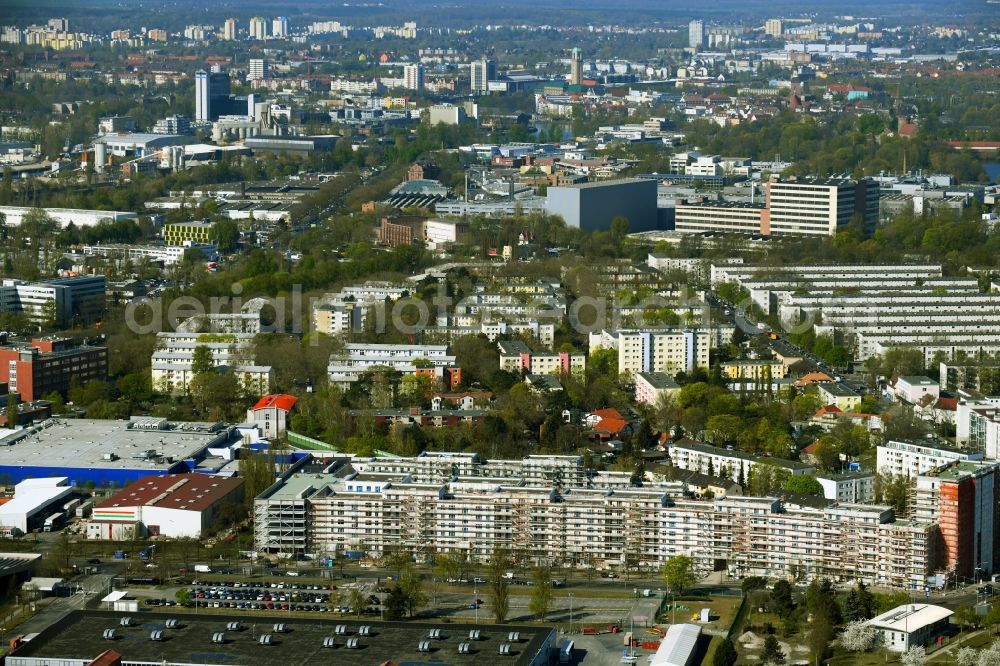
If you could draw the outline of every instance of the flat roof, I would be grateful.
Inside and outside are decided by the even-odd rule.
[[[866,624],[882,629],[907,633],[913,633],[923,628],[953,615],[953,611],[943,607],[929,604],[907,604],[893,609],[868,620]]]
[[[675,380],[665,373],[661,372],[641,372],[637,375],[641,377],[655,389],[677,389],[681,387]]]
[[[106,500],[94,507],[95,512],[99,510],[122,507],[151,506],[197,511],[203,511],[229,495],[243,484],[242,478],[224,478],[199,473],[148,476],[141,478]]]
[[[0,466],[35,466],[72,468],[137,469],[160,470],[170,466],[169,458],[175,462],[200,455],[208,446],[218,446],[237,439],[222,423],[198,422],[171,422],[164,419],[110,420],[53,418],[0,439]]]
[[[270,666],[278,661],[287,666],[376,665],[390,660],[398,664],[457,666],[499,662],[512,666],[528,666],[546,646],[555,630],[549,627],[509,625],[395,622],[334,618],[321,620],[285,617],[281,614],[253,615],[237,612],[220,615],[145,612],[132,615],[137,624],[132,627],[120,627],[121,612],[106,611],[75,611],[18,649],[16,656],[50,660],[92,659],[110,646],[122,654],[122,661],[173,664],[239,664],[243,666]],[[520,634],[520,642],[512,644],[511,657],[498,657],[499,647],[513,630]],[[344,647],[347,637],[357,637],[360,626],[370,626],[372,635],[360,637],[361,649],[349,650]],[[472,654],[458,654],[458,643],[466,642],[471,629],[481,630],[480,640],[472,642]],[[441,638],[432,641],[431,653],[419,652],[418,645],[433,628],[441,629]],[[263,633],[271,633],[274,623],[285,623],[288,633],[272,633],[272,646],[261,646],[257,640]],[[241,631],[226,631],[227,622],[239,620],[245,629]],[[120,638],[114,641],[102,640],[105,629],[114,629]],[[153,630],[164,630],[165,641],[152,641],[148,638]],[[323,650],[323,640],[333,636],[338,647]],[[226,643],[212,643],[212,634],[223,631]],[[166,619],[178,619],[181,627],[166,629]],[[347,626],[347,636],[334,635],[337,624]]]
[[[589,189],[607,187],[618,185],[644,183],[656,183],[650,179],[638,178],[620,178],[622,179],[604,180],[591,182],[570,184],[555,186],[549,188],[550,190],[571,189]]]

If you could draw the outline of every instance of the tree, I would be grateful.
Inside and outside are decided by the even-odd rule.
[[[535,567],[533,573],[533,579],[534,583],[529,604],[529,610],[535,615],[537,619],[544,622],[552,600],[553,592],[551,569],[546,563]]]
[[[823,490],[822,486],[814,476],[808,475],[793,475],[788,478],[782,486],[785,491],[802,495],[823,495]]]
[[[495,548],[488,564],[489,591],[490,605],[493,612],[494,620],[497,624],[503,624],[506,620],[509,610],[509,581],[505,575],[512,564],[509,552],[502,548]]]
[[[959,649],[956,655],[956,663],[961,665],[968,664],[970,665],[977,664],[979,653],[973,647],[965,646]]]
[[[790,583],[786,580],[778,580],[774,585],[771,591],[769,602],[770,610],[781,618],[785,618],[789,616],[794,609],[795,605],[792,596],[792,591]]]
[[[629,231],[629,220],[623,216],[617,216],[612,219],[610,226],[610,233],[614,242],[619,245],[623,242]]]
[[[766,586],[766,579],[759,576],[751,576],[743,579],[741,583],[741,588],[744,595],[745,596],[756,590],[764,589]]]
[[[204,345],[197,345],[193,351],[192,360],[192,374],[196,376],[213,372],[214,367],[213,354],[212,349]]]
[[[423,592],[422,579],[413,569],[412,566],[407,565],[403,570],[398,579],[396,586],[402,590],[406,610],[408,615],[411,617],[423,606],[427,603],[427,595]]]
[[[813,659],[814,664],[818,666],[826,654],[831,641],[834,637],[835,631],[835,625],[823,613],[813,616],[809,633],[807,638],[809,651]]]
[[[848,593],[844,601],[843,610],[844,619],[850,622],[854,622],[869,619],[874,616],[874,600],[872,595],[863,583],[858,583],[855,588],[851,589]]]
[[[922,646],[915,646],[906,651],[901,658],[901,663],[905,666],[924,666],[927,661],[927,656],[925,648]]]
[[[226,218],[217,220],[213,225],[211,232],[211,237],[217,248],[221,252],[230,252],[234,250],[239,242],[240,234],[238,224],[233,220]]]
[[[6,428],[16,428],[19,419],[18,412],[19,396],[17,392],[10,392],[7,397],[5,409]]]
[[[393,621],[402,619],[406,612],[406,599],[403,591],[398,584],[391,588],[385,599],[385,615],[386,619]]]
[[[175,594],[175,599],[180,606],[186,606],[189,602],[191,598],[191,591],[186,588],[180,588]]]
[[[694,585],[697,579],[694,569],[693,561],[689,556],[683,555],[679,555],[670,558],[664,563],[662,571],[663,579],[666,586],[675,594],[680,594],[686,589]]]
[[[712,666],[734,666],[738,659],[738,654],[735,648],[733,641],[728,638],[723,638],[718,645],[713,657]]]
[[[761,663],[772,664],[783,664],[785,660],[785,656],[775,635],[768,635],[765,639],[762,652],[760,658]]]
[[[367,604],[367,599],[361,589],[356,587],[350,590],[348,598],[348,603],[353,613],[358,617],[366,610]]]
[[[878,638],[878,630],[860,619],[847,624],[837,641],[838,645],[844,649],[853,652],[865,652],[873,648]]]

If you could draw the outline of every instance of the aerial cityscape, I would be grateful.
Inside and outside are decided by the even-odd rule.
[[[394,2],[146,2],[2,0],[0,21],[0,656],[8,666],[309,666],[616,665],[1000,666],[1000,1],[626,1]]]

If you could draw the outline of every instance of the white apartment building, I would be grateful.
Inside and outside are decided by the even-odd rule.
[[[956,443],[965,446],[970,450],[982,452],[985,458],[993,460],[1000,459],[1000,397],[985,397],[981,398],[963,398],[959,400],[956,412]]]
[[[183,393],[188,391],[190,382],[195,377],[192,368],[196,348],[201,347],[209,349],[212,355],[212,363],[217,371],[234,374],[244,388],[260,393],[269,393],[273,384],[273,368],[256,364],[252,333],[205,333],[176,331],[158,333],[156,346],[151,358],[151,377],[153,390],[170,393]]]
[[[624,329],[607,334],[617,340],[619,373],[660,372],[672,375],[682,371],[689,372],[698,367],[709,367],[709,353],[712,346],[712,333],[709,329],[699,328],[697,329]],[[591,333],[591,349],[603,347],[603,335]]]
[[[735,282],[741,284],[747,280],[768,278],[785,279],[796,277],[806,282],[817,280],[843,279],[849,281],[866,280],[875,280],[894,277],[913,281],[942,276],[942,268],[940,264],[899,264],[811,265],[779,267],[728,262],[719,264],[712,264],[710,270],[711,285],[715,287],[724,282]]]
[[[586,354],[577,352],[546,352],[540,353],[531,351],[527,345],[519,341],[501,341],[497,343],[500,351],[499,365],[502,370],[518,373],[525,372],[531,374],[573,374],[582,375],[586,369]]]
[[[416,63],[414,64],[408,64],[404,66],[403,87],[410,90],[420,91],[424,88],[425,73],[423,64]]]
[[[353,331],[361,330],[365,325],[370,314],[374,314],[378,322],[390,323],[391,303],[408,295],[409,291],[405,288],[388,283],[368,282],[364,284],[345,287],[337,294],[328,294],[321,302],[314,304],[312,314],[313,330],[329,335],[340,335]]]
[[[271,553],[340,553],[358,550],[364,558],[377,558],[389,549],[405,548],[426,556],[445,551],[485,562],[496,547],[504,547],[522,562],[547,561],[557,565],[603,569],[628,565],[647,570],[658,569],[670,556],[691,555],[699,569],[708,572],[716,560],[725,560],[732,577],[756,575],[805,581],[817,576],[898,587],[924,583],[933,566],[928,545],[935,526],[894,520],[890,507],[846,504],[817,509],[783,505],[779,499],[736,497],[707,501],[686,497],[682,483],[671,483],[641,488],[580,488],[552,483],[533,484],[500,478],[453,476],[443,481],[419,481],[407,475],[348,470],[346,475],[295,471],[261,494],[255,501],[255,547]]]
[[[925,376],[899,376],[896,381],[893,392],[898,399],[911,404],[916,404],[921,403],[929,398],[936,401],[940,394],[940,387],[937,381]]]
[[[870,472],[864,472],[858,471],[839,474],[823,474],[816,477],[823,489],[823,495],[827,499],[843,503],[856,503],[865,504],[875,501],[875,475]]]
[[[883,474],[901,475],[908,477],[915,477],[947,464],[962,461],[983,461],[982,451],[956,449],[939,445],[909,442],[890,441],[882,445],[877,445],[876,466],[877,471]]]
[[[452,374],[455,362],[455,356],[447,354],[447,345],[407,345],[347,343],[343,351],[332,355],[328,368],[328,375],[331,382],[346,386],[358,380],[365,372],[378,368],[387,368],[405,374],[426,374],[444,382],[446,386],[454,387],[458,382],[457,374]]]
[[[253,58],[249,60],[247,79],[248,81],[261,80],[266,79],[270,77],[270,64],[267,59]]]
[[[673,466],[677,468],[730,479],[738,483],[746,481],[752,468],[760,464],[774,465],[783,469],[792,475],[804,475],[815,471],[814,467],[801,462],[769,457],[763,457],[731,449],[722,448],[690,440],[682,440],[670,446],[669,453]]]

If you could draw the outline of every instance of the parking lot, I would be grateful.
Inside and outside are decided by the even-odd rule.
[[[230,609],[252,611],[275,611],[321,613],[337,612],[346,614],[355,612],[348,604],[347,594],[352,588],[362,589],[366,606],[362,613],[369,615],[380,615],[381,603],[377,594],[386,592],[387,588],[359,583],[351,583],[339,588],[337,584],[259,581],[244,582],[234,581],[194,580],[192,584],[188,601],[182,605],[196,610],[201,608]],[[179,604],[175,597],[158,597],[154,595],[144,598],[142,604],[146,606],[174,606]]]

